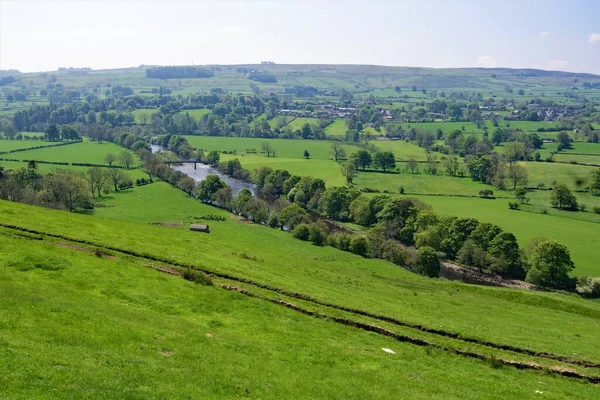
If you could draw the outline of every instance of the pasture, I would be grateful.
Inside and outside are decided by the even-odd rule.
[[[23,149],[40,146],[50,146],[56,144],[56,142],[48,142],[40,140],[0,140],[0,152],[6,152],[21,149]],[[5,158],[9,156],[4,155]],[[12,156],[9,158],[13,158]]]
[[[86,163],[107,165],[105,159],[106,155],[110,153],[116,156],[126,151],[131,152],[115,144],[106,141],[102,143],[90,141],[86,139],[83,142],[64,146],[45,148],[20,152],[5,158],[17,158],[23,160],[27,160],[31,159],[36,160],[75,163]],[[132,166],[136,166],[139,162],[138,158],[134,155],[134,162]]]
[[[318,159],[327,160],[333,158],[330,152],[333,141],[326,141],[295,139],[269,139],[255,138],[221,137],[191,136],[185,136],[188,141],[193,147],[207,151],[215,150],[240,153],[246,153],[255,151],[259,154],[262,153],[262,147],[263,143],[268,143],[275,151],[275,158],[281,157],[286,158],[303,158],[304,149],[310,153],[310,159]],[[354,145],[342,144],[347,154],[347,155],[360,149]]]
[[[554,294],[475,286],[415,275],[385,261],[363,258],[328,247],[320,247],[294,239],[289,233],[259,225],[244,223],[232,217],[222,221],[209,221],[212,233],[205,235],[189,232],[186,225],[190,216],[196,217],[215,212],[214,208],[202,204],[166,184],[157,183],[118,194],[105,201],[110,207],[95,210],[93,215],[77,215],[0,201],[0,211],[5,216],[3,223],[76,238],[84,238],[100,246],[109,246],[194,265],[199,268],[248,279],[275,287],[312,296],[322,301],[364,310],[472,337],[538,350],[570,355],[576,353],[588,359],[600,359],[600,350],[594,345],[600,317],[600,305],[571,296],[558,296]],[[131,304],[137,296],[128,295],[120,300]],[[140,283],[131,281],[131,286],[139,289]],[[157,226],[155,222],[168,222],[167,226]],[[158,209],[174,210],[170,215]],[[411,330],[412,335],[422,335],[417,331]]]
[[[5,399],[26,396],[30,398],[51,397],[104,398],[110,397],[183,398],[188,396],[229,398],[253,395],[264,399],[322,397],[362,398],[356,394],[368,392],[371,398],[389,398],[389,392],[408,397],[446,398],[450,395],[463,398],[478,398],[484,394],[536,399],[535,389],[541,388],[557,398],[594,395],[595,386],[538,372],[525,372],[510,368],[492,369],[489,364],[415,346],[300,314],[280,306],[213,287],[199,285],[153,270],[134,260],[97,257],[83,247],[66,248],[55,242],[38,242],[2,234],[0,246],[7,251],[0,254],[0,309],[4,310],[0,332],[5,362],[0,364],[0,393]],[[55,269],[46,269],[42,260],[54,260]],[[381,348],[394,348],[395,355],[385,354]],[[354,379],[358,370],[362,379]],[[26,243],[29,252],[22,251]],[[260,353],[260,368],[256,362]]]
[[[328,136],[337,137],[341,137],[345,136],[348,129],[346,123],[344,119],[338,119],[340,118],[336,119],[329,125],[325,128],[325,132]]]

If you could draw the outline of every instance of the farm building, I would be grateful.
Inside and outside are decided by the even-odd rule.
[[[204,224],[191,224],[190,227],[190,231],[200,232],[209,233],[209,226]]]

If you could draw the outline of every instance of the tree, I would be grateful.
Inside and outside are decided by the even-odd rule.
[[[264,142],[262,145],[262,149],[267,155],[267,157],[271,157],[271,155],[275,156],[275,151],[272,147],[268,142]]]
[[[204,202],[207,203],[214,201],[213,197],[218,190],[226,186],[226,184],[220,179],[218,175],[212,174],[208,174],[206,178],[199,183],[196,189],[196,193],[199,199]]]
[[[305,159],[309,159],[310,157],[310,152],[309,154],[308,150],[304,150],[304,151],[303,155]]]
[[[563,148],[569,148],[571,145],[571,140],[567,132],[566,132],[563,131],[558,133],[557,138],[558,141],[560,146]]]
[[[357,152],[358,153],[353,154],[352,158],[356,160],[357,165],[361,167],[363,171],[372,163],[372,158],[371,153],[366,150],[362,149]]]
[[[324,214],[330,218],[343,221],[349,219],[349,209],[350,203],[360,195],[359,191],[354,189],[350,189],[346,187],[331,187],[326,190],[321,198],[321,209]]]
[[[373,163],[376,168],[379,168],[386,172],[386,170],[395,168],[396,166],[395,158],[393,153],[388,151],[382,152],[376,152],[373,158]]]
[[[120,169],[116,168],[111,168],[106,171],[107,179],[113,184],[115,192],[116,191],[118,191],[119,185],[126,180],[127,180],[128,176],[125,172]]]
[[[192,178],[188,176],[185,176],[181,178],[177,184],[177,187],[191,196],[193,192],[196,187],[196,183],[193,178]]]
[[[96,197],[95,196],[96,191],[98,195],[101,198],[102,190],[108,178],[107,174],[105,172],[102,168],[94,167],[89,169],[88,168],[86,180],[88,181],[92,193],[92,197]]]
[[[418,173],[419,169],[419,166],[417,161],[413,158],[409,158],[406,163],[406,170],[411,172],[413,174]]]
[[[525,203],[527,201],[527,197],[526,197],[528,192],[526,188],[517,188],[519,189],[515,189],[515,195],[521,204]]]
[[[369,243],[366,237],[361,235],[356,234],[351,237],[349,246],[349,250],[353,253],[358,255],[365,256],[369,253]]]
[[[515,277],[513,278],[521,279],[525,276],[525,272],[522,266],[521,255],[516,237],[512,233],[506,232],[501,232],[491,241],[488,249],[488,253],[493,259],[491,267],[492,271],[504,276]]]
[[[309,240],[310,232],[310,225],[305,223],[301,223],[296,226],[293,230],[293,237],[305,241]]]
[[[477,245],[483,249],[488,251],[490,244],[494,238],[502,232],[502,230],[499,226],[488,223],[480,223],[471,234],[469,238]]]
[[[440,270],[440,263],[439,259],[435,250],[430,247],[425,246],[419,249],[415,258],[413,269],[414,272],[430,277],[438,277]]]
[[[110,153],[108,153],[105,157],[104,159],[108,165],[112,167],[112,165],[117,159],[117,158],[114,154]]]
[[[210,151],[206,157],[206,161],[211,165],[216,165],[219,163],[220,159],[220,155],[218,151],[214,150],[212,151]]]
[[[341,159],[345,158],[346,154],[344,149],[341,145],[337,143],[333,143],[331,146],[330,152],[334,158],[334,162],[335,160],[336,162]]]
[[[322,246],[326,242],[328,234],[328,229],[324,222],[318,220],[318,222],[310,224],[309,235],[309,240],[314,244],[318,246]]]
[[[71,141],[76,140],[80,138],[80,136],[77,130],[71,126],[69,125],[62,125],[60,131],[60,135],[62,140],[67,140]]]
[[[43,196],[43,202],[50,206],[64,208],[72,212],[79,208],[84,209],[92,209],[93,205],[88,190],[88,186],[82,174],[69,171],[64,171],[58,170],[46,176],[45,181],[45,190]]]
[[[511,142],[505,144],[504,155],[506,159],[511,165],[517,161],[527,159],[528,153],[527,148],[524,143],[520,142]]]
[[[308,212],[301,207],[297,204],[291,204],[282,210],[279,216],[279,220],[282,227],[286,227],[289,229],[294,229],[298,224],[305,223],[309,223],[310,219],[308,215]]]
[[[527,185],[528,181],[528,174],[526,168],[521,165],[514,163],[509,165],[508,170],[508,177],[512,183],[514,191],[519,184],[523,186]]]
[[[54,123],[49,123],[44,132],[46,140],[51,141],[55,141],[59,140],[60,134],[59,130],[56,124]]]
[[[589,187],[590,193],[594,196],[600,196],[600,167],[593,172],[593,177]]]
[[[232,188],[230,186],[226,186],[216,191],[213,197],[215,203],[219,206],[228,210],[230,210],[232,205],[233,199],[234,199],[233,194]]]
[[[346,179],[347,184],[349,185],[353,183],[353,180],[356,175],[356,168],[354,162],[347,160],[341,167],[341,172],[342,174]]]
[[[134,158],[131,152],[127,151],[123,151],[119,156],[119,161],[127,170],[133,164],[134,160]]]
[[[578,205],[576,198],[566,186],[562,184],[558,184],[553,187],[552,192],[550,196],[550,200],[553,207],[570,210],[577,210]]]
[[[554,241],[546,241],[539,244],[534,250],[530,258],[530,262],[531,266],[527,274],[526,280],[531,283],[542,286],[557,288],[562,288],[567,286],[569,282],[569,278],[568,273],[572,271],[575,267],[570,257],[570,253],[567,247]]]

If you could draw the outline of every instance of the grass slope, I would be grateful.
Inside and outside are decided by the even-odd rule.
[[[600,349],[595,345],[597,332],[600,327],[600,304],[569,296],[472,286],[449,281],[428,279],[408,272],[392,264],[379,260],[366,259],[328,247],[318,247],[296,240],[288,233],[258,225],[248,224],[231,217],[222,222],[209,221],[212,232],[206,236],[188,232],[186,224],[191,216],[199,217],[216,212],[214,208],[199,203],[165,184],[156,183],[118,195],[106,202],[109,207],[95,210],[96,216],[78,215],[4,202],[0,202],[3,223],[14,224],[32,229],[86,239],[102,245],[127,249],[180,262],[190,263],[198,267],[249,279],[283,289],[309,295],[326,302],[369,311],[406,321],[482,339],[571,356],[600,360]],[[150,225],[157,222],[170,222],[169,227]],[[172,222],[184,222],[179,228]]]
[[[593,385],[540,373],[524,372],[509,368],[492,369],[488,364],[414,346],[299,314],[281,307],[217,288],[201,286],[148,269],[121,258],[111,259],[99,258],[89,253],[0,234],[0,320],[0,397],[5,398],[72,398],[101,399],[142,398],[146,399],[221,398],[364,398],[366,392],[369,398],[540,398],[536,391],[544,391],[544,397],[558,399],[574,397],[592,398],[597,388]],[[63,269],[53,270],[26,267],[49,258]],[[383,353],[382,347],[394,348],[395,355]]]

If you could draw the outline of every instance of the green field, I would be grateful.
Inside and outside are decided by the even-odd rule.
[[[540,182],[549,188],[553,186],[553,182],[566,185],[573,189],[584,189],[589,183],[592,176],[592,172],[598,167],[557,163],[535,162],[523,162],[522,165],[524,165],[528,173],[529,186],[536,187]]]
[[[210,151],[212,150],[245,153],[250,150],[254,150],[261,154],[262,150],[262,143],[269,143],[276,152],[275,159],[280,157],[287,158],[303,158],[304,149],[310,153],[310,159],[315,159],[328,160],[333,158],[330,153],[332,141],[307,140],[297,139],[273,139],[251,138],[213,137],[197,136],[185,136],[193,147]],[[346,151],[347,155],[360,149],[356,146],[345,144],[343,146]]]
[[[342,137],[345,136],[348,129],[346,123],[344,119],[335,119],[332,123],[325,128],[325,133],[329,136],[334,136],[334,137],[338,136]]]
[[[0,332],[4,362],[0,364],[0,392],[4,398],[186,398],[190,396],[205,398],[232,398],[236,397],[285,398],[329,397],[364,398],[361,393],[369,392],[369,398],[389,398],[390,394],[413,398],[480,398],[483,393],[502,397],[536,398],[536,389],[550,392],[552,398],[593,395],[596,386],[540,373],[524,372],[509,368],[493,369],[485,363],[422,348],[299,314],[279,306],[212,287],[197,285],[177,277],[159,273],[131,260],[99,258],[88,252],[57,246],[55,242],[39,243],[2,234],[0,245],[6,252],[0,254],[0,298],[2,321]],[[36,260],[54,260],[57,270],[27,269]],[[392,348],[396,355],[385,354],[381,348]],[[362,379],[354,379],[358,371]]]
[[[19,149],[23,149],[40,146],[47,146],[55,144],[55,143],[38,140],[0,140],[0,152],[6,152]],[[5,155],[1,155],[6,158],[10,156]],[[10,158],[14,158],[11,155]]]
[[[369,143],[374,144],[379,150],[384,151],[389,151],[393,152],[397,160],[403,160],[405,161],[411,158],[418,160],[426,160],[426,153],[425,149],[418,146],[413,143],[408,142],[401,140],[374,140]]]
[[[600,322],[600,304],[569,296],[475,286],[415,275],[385,261],[366,259],[328,247],[319,247],[294,239],[289,233],[261,226],[243,223],[236,218],[228,218],[222,222],[212,221],[210,235],[199,235],[187,231],[186,223],[193,217],[222,212],[202,204],[165,184],[156,183],[112,196],[104,201],[109,207],[96,209],[95,216],[78,215],[15,204],[0,202],[0,211],[5,217],[2,222],[45,232],[83,238],[101,246],[111,246],[181,262],[190,263],[201,268],[245,278],[287,290],[306,294],[326,302],[369,311],[406,321],[495,342],[589,359],[600,359],[600,351],[593,345]],[[437,341],[441,339],[410,330],[411,334]],[[463,344],[450,341],[450,345],[462,348]],[[165,227],[156,225],[158,221],[167,223]],[[133,294],[126,297],[129,304]]]
[[[100,143],[84,140],[83,142],[69,145],[25,151],[5,156],[5,158],[14,158],[24,160],[34,159],[35,160],[52,161],[74,163],[87,163],[108,165],[104,159],[107,154],[111,153],[117,156],[124,151],[130,151],[124,149],[113,143],[107,142]],[[134,157],[135,160],[133,166],[138,165],[137,157]]]

